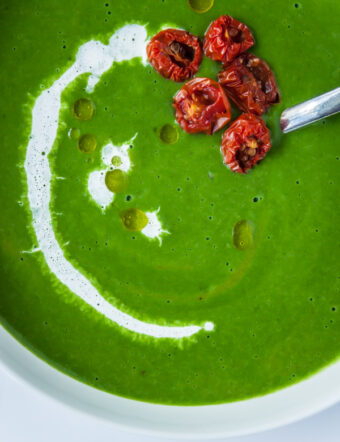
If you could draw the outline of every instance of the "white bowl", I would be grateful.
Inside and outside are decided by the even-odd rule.
[[[284,425],[316,413],[340,400],[340,360],[307,380],[274,393],[265,396],[243,401],[219,405],[188,407],[158,405],[126,399],[103,392],[81,383],[61,373],[44,362],[31,353],[2,328],[0,328],[0,362],[9,373],[23,379],[44,393],[72,407],[97,417],[110,421],[117,426],[128,428],[131,431],[162,436],[201,439],[209,439],[249,434]]]

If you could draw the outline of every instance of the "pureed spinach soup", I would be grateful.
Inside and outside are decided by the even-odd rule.
[[[284,137],[278,129],[281,110],[339,85],[339,3],[332,1],[258,1],[216,0],[212,9],[200,14],[191,9],[185,0],[63,1],[2,2],[0,9],[2,67],[0,73],[2,88],[1,125],[3,158],[1,164],[1,324],[38,356],[74,378],[105,391],[135,399],[168,404],[206,404],[228,402],[261,395],[300,381],[338,358],[340,352],[339,289],[339,115]],[[257,41],[251,51],[268,62],[274,71],[282,94],[281,104],[271,108],[264,118],[271,131],[272,147],[264,160],[246,175],[233,173],[223,165],[220,146],[223,129],[212,136],[202,134],[188,135],[175,122],[171,99],[182,85],[161,77],[146,60],[145,43],[163,27],[183,28],[202,38],[210,22],[226,13],[249,25]],[[221,65],[205,57],[197,75],[216,79]],[[233,119],[239,113],[233,107]]]

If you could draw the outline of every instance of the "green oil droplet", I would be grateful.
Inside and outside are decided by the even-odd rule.
[[[253,244],[253,228],[252,224],[248,221],[246,220],[242,220],[238,222],[234,225],[233,232],[233,243],[236,248],[240,250],[246,250],[250,248]]]
[[[68,133],[70,139],[77,140],[80,136],[80,130],[77,128],[71,128]]]
[[[93,102],[90,100],[85,98],[81,98],[76,101],[73,106],[73,113],[75,117],[79,120],[83,121],[87,121],[91,119],[93,117],[95,109]]]
[[[126,177],[123,171],[119,169],[114,169],[116,170],[108,171],[106,174],[105,179],[105,183],[107,187],[111,192],[116,193],[120,193],[124,191],[126,187]]]
[[[187,0],[189,5],[192,10],[198,13],[204,13],[211,9],[214,3],[214,0]]]
[[[127,230],[137,232],[135,231],[140,231],[146,226],[148,222],[148,218],[144,212],[140,210],[135,208],[131,208],[124,211],[120,215],[124,226]]]
[[[78,143],[78,148],[84,153],[91,153],[96,149],[97,145],[97,141],[95,137],[91,134],[84,134],[79,138]]]
[[[177,142],[179,137],[177,128],[174,126],[170,124],[166,124],[160,129],[159,136],[161,140],[162,141],[167,144],[173,144]]]
[[[112,165],[113,165],[117,167],[119,167],[122,163],[122,161],[120,157],[118,156],[113,156],[111,161]]]

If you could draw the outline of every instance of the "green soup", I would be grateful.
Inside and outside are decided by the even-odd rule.
[[[0,240],[1,244],[1,323],[22,343],[47,362],[80,381],[114,394],[146,401],[171,404],[207,404],[228,402],[262,395],[298,382],[336,360],[340,354],[339,189],[339,115],[283,137],[278,120],[284,108],[339,86],[339,3],[331,0],[274,1],[219,0],[205,13],[196,13],[192,7],[196,2],[203,11],[205,3],[180,0],[37,1],[25,2],[3,1],[0,7],[1,49],[1,131],[2,135]],[[222,14],[229,14],[246,23],[254,32],[256,44],[252,51],[266,60],[275,72],[282,95],[281,104],[271,109],[264,117],[272,135],[272,148],[262,163],[245,176],[232,173],[223,164],[219,147],[223,130],[213,136],[185,134],[175,122],[171,99],[181,85],[162,78],[144,59],[145,41],[166,25],[185,29],[202,38],[209,23]],[[205,58],[197,75],[215,79],[221,65]]]

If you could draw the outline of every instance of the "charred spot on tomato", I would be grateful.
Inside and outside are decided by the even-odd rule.
[[[186,31],[175,29],[165,29],[154,36],[147,46],[147,55],[149,60],[152,65],[163,77],[171,79],[177,82],[181,82],[190,79],[197,72],[202,59],[202,53],[200,40],[195,36]]]
[[[172,41],[168,46],[168,52],[170,57],[173,62],[179,66],[184,68],[188,66],[192,62],[194,58],[195,52],[193,48],[183,43],[181,43],[177,41]]]
[[[205,55],[216,61],[221,61],[224,65],[231,62],[236,57],[241,54],[254,45],[254,39],[252,33],[246,25],[227,15],[223,15],[211,23],[205,35],[204,43],[203,47]]]
[[[260,117],[247,113],[240,116],[225,132],[222,139],[221,149],[224,159],[225,164],[233,171],[239,173],[245,173],[260,161],[261,161],[270,148],[271,144],[270,133],[264,122]]]
[[[262,141],[253,136],[247,138],[244,143],[242,143],[239,149],[236,153],[236,158],[242,170],[249,170],[252,166],[252,161],[256,154],[258,147],[259,149],[262,143],[263,145]]]
[[[195,78],[184,85],[175,95],[173,105],[176,111],[176,119],[183,130],[189,133],[194,133],[203,132],[209,134],[213,134],[230,121],[231,114],[229,101],[221,86],[216,82],[208,78]]]
[[[227,36],[226,34],[227,39],[229,37],[232,42],[235,43],[241,43],[246,40],[244,39],[246,38],[244,32],[242,32],[242,30],[232,27],[230,27],[229,30],[227,28],[226,32]]]
[[[266,92],[266,84],[267,76],[263,69],[261,69],[260,63],[260,59],[257,57],[255,57],[250,54],[244,54],[240,56],[240,63],[241,63],[249,69],[251,73],[252,73],[264,92]]]
[[[273,73],[266,62],[252,54],[247,53],[239,56],[221,72],[219,74],[219,82],[225,90],[228,95],[235,103],[239,108],[245,112],[250,112],[260,116],[272,105],[280,102],[280,96],[277,84]]]
[[[272,104],[280,102],[280,96],[275,78],[273,73],[267,63],[263,60],[257,57],[252,54],[248,53],[240,56],[241,60],[243,59],[246,66],[254,76],[258,83],[261,87],[262,91],[266,94],[266,100],[267,104]]]
[[[195,103],[202,107],[211,105],[212,104],[215,102],[215,97],[212,95],[210,90],[197,90],[199,91],[193,93],[192,96]]]

